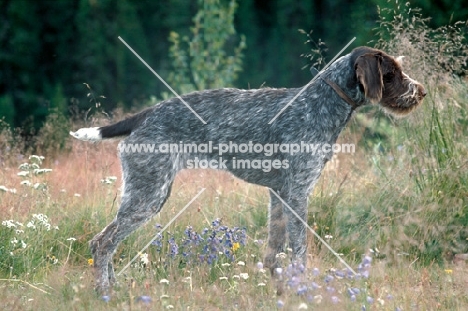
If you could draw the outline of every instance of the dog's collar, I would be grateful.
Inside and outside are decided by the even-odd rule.
[[[329,86],[333,88],[336,93],[346,102],[352,107],[352,110],[354,110],[359,106],[334,82],[325,77],[320,76],[321,79],[326,82]]]

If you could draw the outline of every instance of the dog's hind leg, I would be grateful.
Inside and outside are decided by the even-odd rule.
[[[90,241],[90,246],[94,262],[96,286],[97,291],[103,294],[108,293],[111,285],[115,280],[112,264],[112,256],[120,242],[160,211],[170,193],[172,183],[174,179],[176,172],[169,157],[166,159],[147,159],[144,161],[137,161],[144,159],[137,156],[133,158],[122,156],[122,165],[124,174],[124,186],[120,208],[114,220]]]

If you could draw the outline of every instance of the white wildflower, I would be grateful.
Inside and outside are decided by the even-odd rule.
[[[8,192],[9,189],[6,187],[2,185],[0,187],[0,191]]]
[[[68,241],[73,241],[71,242],[76,241],[76,238],[72,237],[71,237],[66,240]]]
[[[25,180],[23,181],[19,184],[24,185],[30,187],[32,184],[29,180]]]
[[[37,163],[42,164],[43,159],[44,161],[44,156],[31,155],[29,158],[29,160],[32,160],[32,162],[36,162]]]
[[[174,306],[172,305],[168,305],[167,304],[166,309],[174,309]]]
[[[245,262],[241,261],[240,261],[236,264],[240,266],[245,266]]]
[[[220,266],[227,267],[231,266],[230,265],[229,263],[224,263]]]
[[[160,296],[161,301],[163,299],[167,299],[171,297],[168,295],[163,294],[163,295]]]
[[[9,192],[14,193],[18,192],[17,191],[16,189],[12,188],[13,189],[9,189]]]
[[[287,255],[283,252],[276,254],[276,256],[274,257],[278,258],[283,259],[287,258]]]
[[[48,219],[46,215],[42,214],[33,214],[33,218],[35,218],[42,222],[47,221],[48,221]]]
[[[307,310],[308,308],[307,304],[305,303],[301,303],[298,307],[299,310]]]
[[[82,196],[78,193],[75,193],[74,196],[76,197],[80,197]]]
[[[21,177],[25,177],[29,175],[29,171],[21,171],[16,174]]]
[[[32,170],[33,169],[39,169],[40,167],[38,164],[34,163],[31,165]]]
[[[21,164],[18,168],[20,170],[24,171],[29,170],[29,163],[25,163]]]
[[[33,214],[33,218],[37,219],[42,225],[42,226],[46,228],[47,231],[50,231],[51,227],[49,220],[47,216],[43,214]],[[58,227],[54,227],[54,229],[58,229]],[[34,226],[34,223],[33,224]]]
[[[101,183],[106,184],[113,184],[117,179],[117,177],[115,176],[109,176],[105,177],[105,178],[101,180]]]
[[[34,229],[36,229],[36,227],[34,223],[34,221],[31,221],[27,223],[26,227]]]
[[[267,285],[266,284],[262,282],[260,284],[259,282],[257,286],[259,287],[263,287]]]
[[[140,262],[145,265],[149,264],[150,262],[148,256],[148,254],[147,253],[143,253],[141,254],[140,255]]]
[[[169,280],[166,279],[162,279],[158,282],[161,284],[169,284]]]
[[[321,295],[317,295],[313,297],[313,299],[316,304],[320,304],[322,301],[323,297]]]
[[[45,168],[43,169],[34,169],[33,172],[35,175],[38,175],[46,173],[52,172],[52,169],[49,169]]]
[[[15,229],[15,233],[18,234],[24,233],[24,230],[17,229],[16,231]]]
[[[11,243],[16,245],[18,242],[18,241],[15,236],[12,241],[11,239]]]
[[[228,277],[222,276],[224,277],[219,277],[219,280],[228,280]]]
[[[21,241],[21,246],[23,249],[27,247],[27,245],[22,239]]]
[[[249,277],[248,273],[241,273],[239,274],[240,278],[241,278],[245,280],[247,280]]]
[[[3,222],[2,220],[2,225],[7,227],[8,228],[16,228],[16,225],[13,220],[4,220]]]

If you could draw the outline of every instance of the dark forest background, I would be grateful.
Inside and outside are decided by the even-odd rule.
[[[121,35],[164,79],[174,75],[174,59],[169,56],[175,39],[169,40],[170,35],[189,36],[194,25],[194,16],[207,5],[204,1],[169,0],[164,1],[112,0],[0,0],[0,119],[14,127],[37,130],[51,112],[58,112],[66,116],[76,116],[99,103],[101,110],[110,113],[116,108],[136,110],[163,97],[167,89],[117,38]],[[230,55],[245,41],[245,46],[240,53],[242,63],[238,63],[236,79],[224,85],[242,88],[257,88],[264,85],[274,87],[299,87],[311,79],[308,68],[312,62],[306,55],[318,46],[305,42],[311,38],[317,45],[321,40],[327,44],[319,46],[328,61],[353,37],[358,37],[350,48],[362,45],[373,45],[377,39],[375,29],[378,25],[378,7],[393,9],[403,4],[396,1],[376,0],[310,0],[306,1],[288,0],[240,0],[237,4],[233,22],[235,30],[222,48]],[[429,26],[436,27],[468,19],[468,3],[464,0],[411,0],[411,7],[420,7],[422,15],[431,18]],[[175,91],[184,92],[183,88],[173,84]],[[220,0],[221,5],[229,6],[230,1]]]

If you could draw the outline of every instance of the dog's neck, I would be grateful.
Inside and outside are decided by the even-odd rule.
[[[357,79],[355,70],[353,60],[352,54],[347,54],[334,62],[322,75],[338,85],[355,104],[357,107],[366,105],[371,103],[365,97],[363,92],[359,85],[359,81]]]

